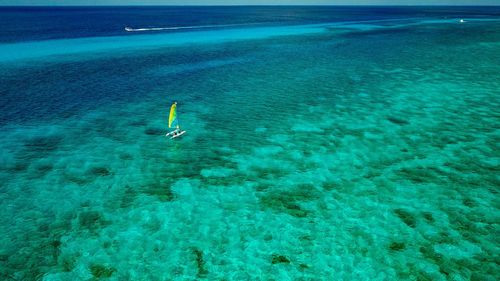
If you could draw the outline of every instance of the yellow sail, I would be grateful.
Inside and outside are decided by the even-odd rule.
[[[168,125],[169,128],[178,127],[177,117],[176,108],[177,102],[176,102],[172,104],[170,111]]]

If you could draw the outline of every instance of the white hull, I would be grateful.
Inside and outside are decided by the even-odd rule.
[[[165,135],[166,137],[171,136],[170,139],[176,138],[184,134],[185,133],[187,132],[185,131],[180,131],[178,134],[174,135],[175,134],[173,133],[177,131],[171,131],[173,132],[170,132]]]

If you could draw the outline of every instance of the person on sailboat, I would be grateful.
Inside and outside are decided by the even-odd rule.
[[[172,134],[174,137],[178,135],[180,131],[180,127],[178,125],[176,128],[172,133]]]

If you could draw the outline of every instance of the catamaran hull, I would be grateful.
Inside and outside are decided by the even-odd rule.
[[[166,137],[171,136],[170,139],[176,138],[184,134],[185,133],[187,132],[185,131],[181,131],[181,132],[175,135],[173,133],[175,132],[170,132],[165,135]]]

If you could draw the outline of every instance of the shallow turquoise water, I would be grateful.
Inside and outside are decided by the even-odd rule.
[[[16,57],[0,55],[2,78],[0,191],[0,272],[3,280],[90,280],[94,278],[120,280],[498,280],[498,256],[500,163],[500,21],[470,20],[463,24],[453,19],[430,21],[304,25],[289,27],[254,28],[174,34],[145,35],[133,43],[119,37],[0,44],[0,51],[17,50]],[[174,142],[163,137],[170,102],[179,101],[178,114],[186,135]]]

